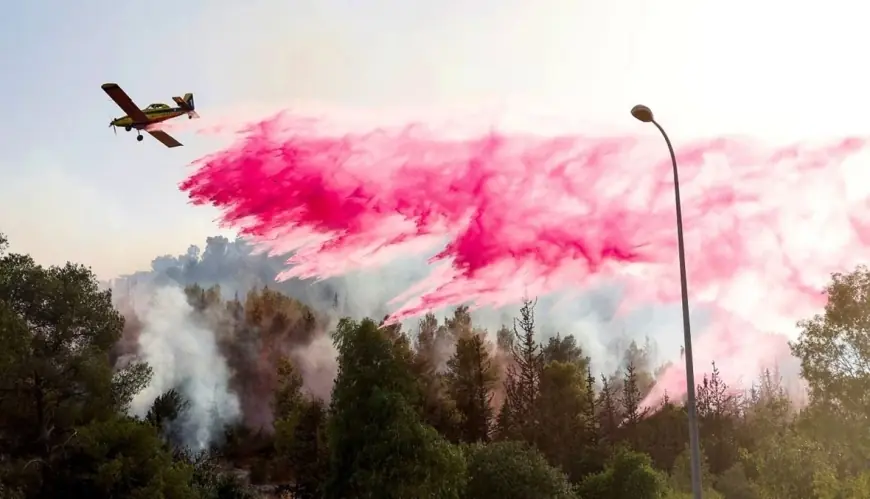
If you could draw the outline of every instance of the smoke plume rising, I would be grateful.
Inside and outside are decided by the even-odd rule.
[[[170,389],[178,390],[190,404],[179,429],[187,445],[198,448],[218,441],[227,424],[241,423],[253,430],[271,429],[273,419],[271,401],[276,382],[277,363],[288,357],[303,376],[305,390],[316,397],[328,399],[336,369],[334,349],[327,332],[337,313],[339,298],[332,284],[292,281],[276,283],[275,279],[281,267],[281,260],[251,253],[251,247],[240,240],[231,242],[222,236],[207,239],[204,251],[192,245],[184,255],[155,257],[151,269],[119,278],[110,283],[117,306],[127,319],[123,336],[116,348],[117,364],[121,365],[132,357],[147,361],[155,372],[151,385],[137,397],[133,408],[135,413],[143,415],[158,396]]]
[[[140,417],[146,414],[156,398],[171,389],[177,389],[183,394],[189,405],[177,423],[182,427],[180,433],[185,439],[184,445],[194,449],[204,449],[222,433],[224,427],[236,421],[240,415],[239,397],[229,388],[230,375],[228,366],[219,349],[214,332],[202,321],[198,321],[182,290],[176,287],[165,286],[157,288],[137,288],[132,296],[127,297],[126,304],[133,306],[131,311],[138,321],[136,356],[149,364],[153,371],[153,376],[148,386],[133,399],[131,406],[132,412]]]

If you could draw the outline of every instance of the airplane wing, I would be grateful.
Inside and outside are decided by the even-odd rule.
[[[125,113],[136,122],[147,122],[148,120],[147,116],[142,111],[118,85],[114,83],[105,83],[101,87]]]
[[[150,135],[162,143],[166,146],[170,148],[181,146],[183,145],[174,138],[165,132],[160,130],[156,130],[154,131],[147,131]]]

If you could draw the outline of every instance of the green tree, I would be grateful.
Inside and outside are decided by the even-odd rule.
[[[548,459],[550,463],[559,467],[568,474],[572,480],[577,480],[587,471],[588,463],[585,457],[590,452],[589,439],[586,433],[588,426],[584,411],[588,405],[584,374],[578,363],[552,361],[545,366],[541,378],[539,405],[538,409],[540,425],[538,441],[538,447]]]
[[[64,445],[57,458],[46,466],[51,479],[44,482],[39,493],[30,497],[85,497],[97,499],[112,499],[120,497],[135,499],[148,499],[158,497],[169,499],[190,499],[195,492],[191,486],[192,470],[185,462],[174,460],[171,452],[162,445],[157,433],[150,424],[124,417],[116,417],[79,427]]]
[[[662,499],[670,492],[665,478],[653,468],[649,456],[622,448],[618,448],[603,472],[590,475],[582,481],[578,488],[579,494],[583,499]]]
[[[661,403],[642,420],[638,424],[637,433],[640,441],[639,448],[649,455],[657,469],[670,472],[673,467],[678,455],[683,451],[688,442],[688,424],[686,411],[684,407],[674,404],[666,395]]]
[[[325,499],[366,498],[402,499],[412,497],[458,497],[464,487],[464,460],[459,449],[448,443],[432,428],[422,423],[414,407],[419,395],[418,386],[410,368],[410,350],[407,343],[389,335],[369,319],[359,322],[343,319],[333,335],[338,354],[339,367],[332,394],[328,435],[330,454],[330,472],[325,487]]]
[[[293,472],[294,477],[292,490],[295,498],[302,499],[313,499],[322,497],[322,487],[328,475],[329,469],[329,453],[326,438],[327,413],[323,404],[320,400],[314,399],[305,403],[294,429],[293,438],[286,450],[287,461]]]
[[[616,441],[619,428],[620,414],[617,404],[617,395],[611,384],[606,377],[602,374],[602,388],[599,393],[596,403],[598,424],[601,439],[608,443],[612,443]]]
[[[454,399],[450,397],[448,383],[444,371],[447,362],[456,343],[458,333],[466,330],[470,331],[470,316],[460,307],[455,311],[453,319],[448,319],[446,325],[440,325],[434,314],[428,314],[420,320],[416,340],[413,367],[419,386],[421,397],[418,405],[423,421],[433,427],[442,435],[452,441],[458,441],[461,436],[460,421],[461,415],[457,409]]]
[[[485,445],[477,444],[470,447],[468,461],[468,470],[469,482],[464,497],[468,499],[572,499],[576,497],[566,476],[559,470],[549,465],[543,456],[535,449],[522,442],[496,442]]]
[[[284,357],[278,362],[277,371],[277,381],[272,403],[273,407],[273,414],[276,420],[284,420],[293,417],[297,415],[304,402],[304,394],[302,393],[303,383],[303,378],[293,364],[288,358]]]
[[[759,499],[759,494],[756,486],[751,482],[747,476],[743,463],[737,462],[730,468],[715,478],[715,489],[720,492],[724,499]]]
[[[182,440],[179,428],[174,424],[184,413],[189,407],[189,402],[183,398],[181,394],[175,389],[171,389],[156,398],[149,409],[145,417],[145,421],[155,427],[172,444],[177,446],[181,444]]]
[[[534,444],[538,427],[537,402],[540,392],[540,379],[543,366],[543,352],[536,338],[534,310],[536,303],[526,299],[520,311],[521,317],[515,320],[511,362],[507,369],[505,384],[506,397],[500,421],[501,430],[506,438],[519,438]]]
[[[712,473],[719,474],[731,467],[738,461],[738,444],[736,440],[736,428],[739,418],[739,399],[722,379],[714,361],[710,375],[704,374],[701,384],[697,388],[697,408],[700,430],[700,439],[705,442],[706,456],[710,463],[710,469]]]
[[[749,478],[756,486],[756,490],[761,499],[774,499],[796,497],[813,498],[816,485],[814,472],[830,469],[825,460],[823,451],[817,443],[791,429],[787,430],[763,439],[752,453],[743,450],[741,458]]]
[[[454,355],[447,362],[447,382],[448,390],[456,405],[460,418],[460,435],[462,440],[469,443],[489,440],[493,417],[492,400],[494,386],[497,380],[497,375],[484,339],[480,334],[469,332],[457,340]]]
[[[633,363],[629,363],[625,369],[624,374],[620,400],[621,412],[623,419],[618,432],[620,438],[629,443],[632,448],[639,449],[639,440],[638,427],[640,422],[647,413],[646,409],[641,406],[643,400],[640,386],[639,385],[638,372]]]
[[[738,439],[740,446],[753,451],[759,442],[772,435],[781,433],[787,429],[793,418],[793,406],[781,383],[781,377],[775,372],[766,369],[761,372],[758,381],[754,383],[742,405],[743,418],[741,431]]]
[[[544,362],[554,362],[575,363],[579,365],[580,369],[583,370],[589,365],[589,358],[584,356],[581,348],[577,344],[576,339],[573,335],[569,335],[562,337],[559,333],[555,336],[549,338],[547,343],[543,348],[543,358]]]
[[[828,470],[817,470],[814,474],[814,490],[815,494],[818,499],[853,499],[870,497],[870,471],[866,471],[856,476],[842,478],[838,478]]]
[[[585,393],[586,405],[584,408],[584,417],[587,423],[586,432],[589,444],[594,446],[598,445],[599,430],[597,414],[595,383],[595,378],[592,373],[591,367],[587,366],[586,370],[585,387]]]
[[[272,402],[272,409],[274,417],[274,449],[276,453],[272,476],[263,479],[283,479],[291,476],[296,480],[298,470],[289,462],[294,453],[294,447],[299,423],[308,403],[302,391],[303,380],[301,375],[290,360],[285,357],[278,362],[278,371],[275,391]]]
[[[185,287],[185,293],[189,304],[196,310],[200,312],[212,307],[217,306],[223,303],[220,285],[216,285],[206,289],[197,284]]]
[[[800,359],[802,375],[809,385],[811,409],[817,422],[812,429],[816,437],[824,441],[827,447],[838,448],[837,453],[843,455],[844,466],[870,460],[870,435],[865,431],[870,414],[870,269],[860,265],[852,272],[847,274],[835,273],[826,291],[828,300],[823,313],[798,323],[801,330],[798,340],[791,344],[792,352]]]
[[[189,402],[184,399],[176,389],[171,389],[156,398],[149,409],[145,417],[146,421],[159,429],[163,429],[165,424],[175,421],[189,406]]]
[[[467,305],[462,305],[457,307],[454,311],[453,317],[445,319],[445,327],[449,332],[449,337],[448,344],[454,343],[459,339],[471,335],[473,331],[473,326],[471,316]]]
[[[842,407],[850,414],[867,416],[870,411],[870,269],[860,265],[854,272],[847,274],[834,274],[827,290],[828,301],[823,314],[798,323],[801,330],[799,339],[791,345],[794,354],[800,359],[802,374],[809,384],[812,400],[834,403]]]
[[[234,300],[224,306],[225,313],[215,314],[220,318],[209,325],[217,331],[226,331],[221,337],[221,349],[228,361],[233,367],[234,374],[231,380],[231,388],[237,393],[245,418],[244,424],[252,428],[269,427],[275,418],[272,413],[275,393],[279,382],[281,365],[286,360],[287,352],[310,343],[320,329],[317,315],[313,310],[300,302],[277,291],[265,287],[249,290],[242,305]]]
[[[636,378],[636,382],[641,398],[645,397],[649,392],[654,382],[654,378],[651,372],[653,351],[653,346],[648,337],[643,347],[638,346],[636,341],[632,340],[629,344],[623,355],[622,366],[632,366],[634,370]]]
[[[510,356],[515,340],[514,332],[503,324],[496,333],[496,347],[504,356]]]
[[[692,493],[691,474],[691,454],[688,444],[682,451],[676,458],[671,473],[670,480],[671,486],[676,492]],[[701,450],[701,481],[702,485],[705,489],[704,496],[708,496],[712,493],[711,486],[713,483],[713,475],[710,471],[710,467],[703,448]]]
[[[150,371],[146,365],[134,363],[114,373],[108,355],[122,334],[124,319],[112,306],[110,292],[101,290],[95,276],[85,267],[69,263],[63,266],[41,267],[28,256],[13,253],[0,255],[0,343],[3,347],[0,357],[0,450],[11,460],[30,464],[19,468],[19,479],[25,482],[29,494],[47,487],[67,444],[71,444],[83,425],[114,421],[116,413],[125,411],[132,399],[150,380]]]

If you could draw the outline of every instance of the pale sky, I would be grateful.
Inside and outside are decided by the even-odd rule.
[[[0,135],[0,230],[10,237],[13,250],[31,253],[44,264],[73,260],[92,266],[101,278],[145,268],[156,254],[181,252],[217,232],[212,209],[190,206],[175,185],[186,175],[188,163],[215,147],[215,142],[183,131],[175,135],[186,147],[168,150],[149,138],[138,144],[133,133],[112,134],[108,121],[122,114],[99,88],[106,81],[118,82],[141,107],[193,91],[201,116],[254,105],[280,107],[289,102],[316,102],[348,108],[456,107],[495,102],[542,112],[567,113],[591,127],[641,134],[656,132],[634,121],[627,112],[636,102],[650,105],[675,142],[698,136],[736,133],[795,140],[822,135],[868,134],[870,72],[865,68],[870,38],[866,25],[870,7],[858,1],[796,2],[761,0],[612,0],[608,2],[581,0],[448,0],[437,2],[398,0],[207,0],[128,2],[43,0],[8,4],[0,21],[0,93],[7,98],[4,133]]]

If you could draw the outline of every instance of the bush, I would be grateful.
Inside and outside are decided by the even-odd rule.
[[[549,465],[541,453],[521,442],[498,442],[485,445],[479,444],[469,447],[468,469],[469,481],[465,495],[466,499],[572,499],[576,497],[566,476],[560,470]]]

